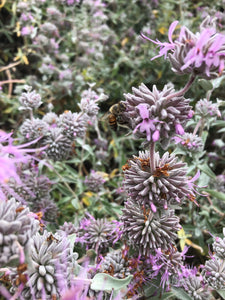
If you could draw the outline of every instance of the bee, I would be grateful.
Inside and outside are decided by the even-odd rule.
[[[128,119],[123,115],[124,111],[125,113],[126,107],[125,103],[121,102],[117,103],[110,107],[108,117],[108,123],[111,129],[115,131],[117,130],[118,125],[127,127],[128,126],[125,126],[129,124]]]

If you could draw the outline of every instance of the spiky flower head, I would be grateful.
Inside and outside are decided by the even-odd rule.
[[[225,260],[225,237],[221,238],[220,237],[216,237],[214,242],[213,245],[213,249],[215,256],[219,257],[220,258]],[[225,235],[225,227],[223,230],[223,234]]]
[[[104,178],[101,172],[97,172],[93,170],[91,170],[91,173],[85,178],[84,183],[90,191],[95,192],[99,192],[106,180]]]
[[[30,249],[31,253],[31,265],[29,269],[27,274],[29,279],[24,288],[21,295],[25,299],[40,299],[40,298],[48,300],[53,299],[59,299],[61,292],[66,289],[69,288],[70,282],[69,278],[72,271],[74,257],[71,253],[70,244],[66,237],[63,237],[57,234],[53,234],[50,232],[45,231],[43,235],[36,233],[31,240],[31,245]]]
[[[219,108],[217,103],[213,103],[210,101],[206,99],[202,99],[198,101],[195,107],[195,110],[196,114],[203,118],[216,117],[220,117],[221,115]]]
[[[133,159],[129,160],[127,165],[123,166],[124,174],[124,188],[128,193],[132,200],[141,204],[148,204],[154,213],[159,208],[167,209],[171,205],[181,202],[189,193],[187,182],[185,163],[179,162],[177,157],[167,152],[163,154],[162,158],[160,158],[159,153],[155,153],[155,169],[152,173],[150,166],[150,151],[139,151],[139,157],[133,156]]]
[[[184,135],[180,136],[176,136],[173,138],[175,142],[175,144],[178,144],[180,148],[190,155],[193,153],[200,153],[202,152],[204,147],[202,139],[197,135],[192,134],[194,133],[184,133]]]
[[[193,275],[186,278],[182,281],[182,285],[185,290],[190,296],[192,299],[197,300],[209,300],[211,295],[210,294],[208,287],[209,286],[205,284],[204,285],[202,276],[195,276]]]
[[[121,221],[123,222],[123,234],[127,237],[129,242],[134,248],[138,250],[140,255],[147,256],[151,254],[155,249],[160,248],[164,250],[168,248],[168,245],[174,244],[177,237],[176,231],[180,230],[179,218],[175,215],[173,210],[168,210],[164,212],[158,213],[153,213],[149,206],[144,206],[134,201],[135,200],[127,199],[129,200],[125,203],[125,207],[122,211]]]
[[[43,118],[42,120],[48,124],[53,127],[57,127],[58,119],[59,119],[57,115],[58,114],[56,114],[53,112],[48,112]]]
[[[65,111],[64,113],[59,116],[59,120],[58,124],[62,129],[63,134],[70,138],[74,140],[76,136],[77,137],[84,137],[86,132],[87,122],[87,115],[86,115],[82,113],[73,113],[70,111]]]
[[[216,290],[225,289],[225,260],[220,258],[216,256],[213,256],[210,260],[206,261],[204,268],[202,272],[202,276],[203,276],[205,282],[207,282],[209,286]]]
[[[163,56],[167,59],[167,52],[170,51],[169,58],[174,72],[178,74],[190,74],[199,75],[204,78],[208,79],[212,79],[224,74],[224,60],[225,56],[224,52],[225,46],[225,35],[221,33],[217,33],[215,26],[215,19],[212,19],[208,16],[202,23],[200,26],[200,31],[195,34],[190,31],[189,29],[184,26],[181,27],[178,39],[173,41],[172,37],[175,29],[179,21],[175,21],[170,25],[168,33],[169,43],[167,42],[154,41],[143,35],[143,37],[160,46],[159,56],[158,55],[152,59],[165,55]]]
[[[20,132],[25,139],[29,141],[39,138],[45,135],[48,131],[48,127],[49,127],[47,123],[40,119],[37,119],[33,118],[32,120],[28,119],[26,119],[23,123],[20,128]]]
[[[130,275],[129,266],[128,260],[126,260],[121,250],[116,250],[111,252],[110,252],[106,255],[101,263],[100,267],[100,271],[108,274],[114,277],[121,279],[126,277]]]
[[[32,87],[30,86],[26,86],[23,88],[27,91],[25,92],[23,92],[19,99],[19,100],[21,104],[22,105],[18,108],[21,110],[31,110],[35,108],[37,108],[43,103],[41,100],[41,96],[34,91],[32,91]]]
[[[71,150],[72,141],[65,135],[63,133],[61,128],[55,127],[51,127],[42,142],[43,145],[48,146],[45,152],[47,155],[47,157],[55,161],[60,161],[68,158],[69,154]]]
[[[9,266],[10,263],[16,260],[18,262],[20,254],[20,250],[19,247],[22,246],[26,248],[24,249],[29,249],[30,238],[38,231],[39,222],[31,216],[29,208],[25,206],[23,206],[13,198],[9,200],[5,201],[0,201],[0,267]]]
[[[154,85],[152,93],[143,83],[137,88],[132,88],[133,94],[124,94],[125,99],[126,111],[123,113],[125,117],[131,120],[131,125],[135,138],[147,138],[147,141],[154,141],[152,142],[160,141],[164,147],[167,147],[170,139],[175,133],[180,134],[184,134],[184,127],[188,120],[191,108],[189,105],[189,100],[181,96],[170,97],[174,92],[173,86],[169,84],[164,86],[163,90],[159,91]]]
[[[48,196],[44,198],[43,198],[38,201],[33,201],[35,202],[30,203],[30,208],[31,206],[32,211],[36,213],[41,212],[43,217],[42,218],[44,221],[53,222],[56,220],[58,213],[58,208],[55,202]]]
[[[111,222],[106,219],[107,218],[101,219],[96,219],[92,216],[90,214],[88,218],[86,218],[82,219],[80,223],[80,227],[78,230],[78,237],[77,241],[84,243],[85,243],[87,249],[95,249],[97,253],[98,252],[105,252],[108,247],[112,246],[119,238],[121,236],[120,223],[116,222],[117,221]]]
[[[68,236],[69,235],[73,234],[77,232],[77,229],[75,225],[71,222],[63,222],[65,223],[61,226],[60,226],[58,231]]]

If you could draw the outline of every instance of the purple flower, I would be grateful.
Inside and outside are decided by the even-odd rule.
[[[170,43],[164,42],[163,43],[158,40],[155,41],[149,38],[143,34],[141,34],[143,38],[148,40],[154,43],[160,47],[159,55],[156,56],[151,59],[151,60],[155,59],[164,55],[165,60],[167,57],[167,52],[173,50],[175,47],[175,45],[172,39],[172,36],[175,29],[178,23],[178,21],[175,21],[170,25],[168,33],[168,38]]]
[[[215,28],[214,19],[207,17],[200,26],[200,32],[195,34],[193,33],[187,28],[185,26],[181,27],[178,39],[172,41],[172,35],[179,21],[175,21],[170,25],[168,34],[169,42],[165,42],[155,41],[143,35],[142,37],[160,46],[159,54],[152,59],[163,56],[167,59],[167,52],[170,51],[169,58],[172,65],[172,69],[175,73],[182,74],[188,74],[193,73],[207,79],[216,78],[224,73],[225,45],[225,35],[221,33],[217,33]]]
[[[26,26],[22,28],[21,31],[21,35],[24,36],[31,35],[34,29],[34,27],[32,26]]]
[[[169,84],[164,87],[162,91],[159,91],[154,85],[152,92],[143,83],[137,88],[132,88],[133,94],[124,94],[127,101],[123,102],[126,106],[126,111],[121,114],[126,119],[130,120],[129,125],[133,131],[134,136],[137,138],[141,138],[146,137],[147,141],[160,142],[163,148],[167,147],[172,136],[176,133],[183,134],[184,130],[183,128],[186,124],[188,120],[191,107],[189,105],[189,100],[181,96],[169,97],[175,92],[172,86]]]
[[[30,158],[31,160],[32,156],[27,153],[36,152],[37,150],[38,149],[33,149],[25,148],[37,142],[38,139],[35,140],[25,144],[14,146],[16,145],[13,145],[14,140],[12,137],[12,133],[7,134],[3,131],[0,131],[0,166],[1,170],[0,175],[0,183],[4,184],[8,181],[10,177],[13,177],[18,183],[22,183],[17,173],[17,169],[16,165],[19,163],[27,163]]]
[[[132,199],[133,200],[142,204],[150,206],[153,212],[156,212],[156,208],[164,209],[166,210],[171,205],[179,203],[187,197],[190,192],[189,191],[185,165],[184,163],[178,161],[177,157],[166,152],[160,159],[159,153],[155,153],[155,170],[152,172],[150,168],[150,154],[148,150],[144,152],[139,152],[139,157],[133,156],[133,157],[124,168],[124,188]]]
[[[151,134],[152,130],[154,132],[152,135],[152,139],[155,143],[159,138],[160,137],[159,133],[159,130],[156,130],[156,128],[154,124],[154,122],[158,122],[162,123],[164,122],[155,119],[151,120],[149,117],[149,112],[147,104],[143,103],[144,104],[140,104],[136,107],[139,109],[140,115],[142,119],[142,122],[138,124],[135,128],[133,132],[134,134],[139,128],[140,132],[146,132],[147,140],[150,141],[151,139]]]

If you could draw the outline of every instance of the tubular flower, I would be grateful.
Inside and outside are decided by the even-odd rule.
[[[164,291],[165,286],[166,288],[170,287],[170,285],[177,277],[179,273],[183,266],[182,255],[176,248],[170,244],[167,244],[167,249],[160,249],[162,248],[155,249],[155,253],[150,255],[149,260],[149,262],[152,267],[152,269],[149,274],[149,277],[153,279],[157,277],[159,273],[161,276],[161,280],[160,285]]]
[[[160,248],[164,250],[168,248],[168,245],[174,244],[177,237],[176,231],[180,230],[179,218],[175,216],[173,210],[169,210],[164,212],[158,213],[153,213],[151,209],[148,206],[144,207],[130,198],[125,204],[125,208],[123,209],[123,213],[121,217],[121,221],[123,222],[123,232],[127,237],[130,243],[133,247],[139,251],[139,255],[147,256],[151,254],[155,249]]]
[[[209,300],[211,295],[208,289],[208,285],[206,285],[204,284],[201,276],[195,276],[193,275],[186,278],[182,281],[182,285],[186,292],[190,295],[192,299],[197,300]]]
[[[151,92],[143,83],[137,88],[132,88],[133,94],[124,94],[125,99],[126,111],[123,113],[125,117],[131,120],[130,125],[134,135],[137,138],[145,138],[149,141],[160,141],[165,149],[174,133],[181,134],[185,133],[183,127],[185,126],[188,120],[191,108],[189,105],[189,100],[184,98],[183,96],[176,96],[171,99],[166,98],[175,92],[171,85],[165,85],[162,91],[157,90],[156,86],[153,86],[153,91]]]
[[[170,51],[168,56],[172,66],[173,71],[178,74],[188,74],[193,73],[207,79],[212,79],[224,74],[225,44],[225,35],[221,33],[217,33],[215,27],[215,19],[212,19],[208,16],[202,23],[200,26],[200,32],[194,34],[187,28],[185,26],[181,27],[178,39],[172,41],[172,35],[178,22],[174,20],[169,29],[169,43],[165,42],[154,41],[143,35],[143,37],[160,46],[159,54],[155,58],[165,55],[167,59],[167,52]]]
[[[37,232],[39,226],[39,222],[30,215],[30,211],[28,207],[20,205],[22,204],[16,201],[12,198],[7,201],[0,201],[0,267],[9,266],[9,264],[15,260],[19,262],[20,250],[19,248],[21,244],[25,249],[29,249],[30,241],[31,237]]]
[[[0,165],[1,169],[0,176],[0,183],[3,184],[7,183],[11,176],[12,177],[13,177],[17,183],[21,183],[21,180],[17,173],[17,164],[20,163],[26,163],[32,158],[33,158],[29,153],[35,152],[41,149],[35,149],[25,148],[31,145],[36,143],[38,139],[35,140],[25,144],[19,145],[13,145],[14,139],[10,136],[12,136],[12,132],[8,134],[3,131],[0,131]]]
[[[45,231],[43,235],[37,233],[33,237],[31,241],[31,262],[33,266],[32,268],[28,269],[28,275],[27,273],[29,279],[24,288],[21,295],[25,299],[40,299],[40,298],[48,300],[53,299],[58,299],[62,291],[69,288],[70,282],[69,278],[74,262],[74,258],[71,252],[70,245],[69,241],[61,236]]]
[[[170,205],[181,202],[189,194],[188,181],[186,175],[185,163],[179,162],[175,156],[171,155],[167,152],[160,159],[159,153],[155,153],[155,164],[156,168],[153,173],[150,169],[150,151],[140,152],[139,153],[139,157],[134,156],[133,159],[129,160],[128,165],[124,170],[124,187],[131,199],[142,204],[148,204],[151,208],[153,212],[158,208],[168,209]]]

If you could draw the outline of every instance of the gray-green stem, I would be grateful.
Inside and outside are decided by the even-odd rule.
[[[152,174],[154,173],[155,169],[155,144],[156,143],[152,142],[150,144],[150,169]]]

